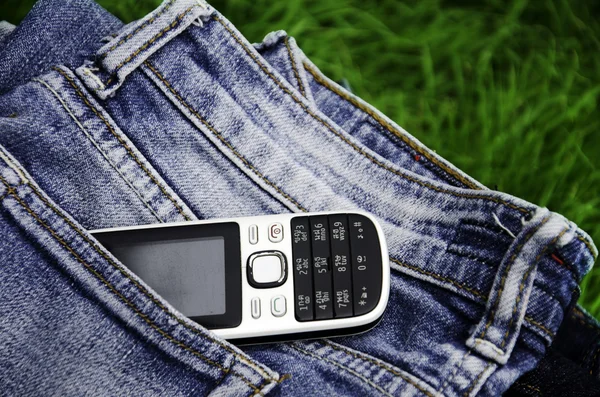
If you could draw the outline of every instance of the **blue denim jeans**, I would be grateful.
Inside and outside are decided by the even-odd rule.
[[[598,253],[587,235],[563,217],[512,196],[488,190],[425,147],[375,109],[328,80],[283,33],[272,34],[256,49],[224,17],[202,1],[168,0],[147,17],[127,26],[85,31],[80,51],[67,51],[54,69],[55,55],[38,60],[40,76],[21,70],[13,80],[3,67],[0,77],[14,82],[0,98],[0,180],[3,271],[0,275],[1,352],[0,387],[9,394],[102,394],[345,395],[353,394],[418,395],[495,395],[504,391],[521,375],[535,366],[552,342],[581,279]],[[295,211],[341,210],[362,208],[376,215],[384,227],[390,250],[392,286],[388,308],[380,325],[365,334],[342,338],[245,347],[241,351],[185,318],[102,248],[86,230],[114,226]],[[52,23],[54,1],[41,2],[29,29],[36,30],[43,19],[57,40],[70,41],[70,27]],[[94,13],[85,13],[90,4],[74,1],[67,13],[92,18],[94,26],[108,26],[115,21],[96,8]],[[33,41],[26,51],[11,51],[6,57],[13,62],[40,42]],[[10,48],[12,36],[28,29],[17,27],[5,40]]]

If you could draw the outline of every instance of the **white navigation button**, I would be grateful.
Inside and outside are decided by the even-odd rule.
[[[262,255],[254,258],[252,262],[252,276],[255,282],[261,284],[273,283],[279,281],[282,277],[283,270],[281,257],[276,255]]]
[[[255,297],[251,299],[251,314],[254,319],[258,319],[261,315],[261,304],[260,299],[259,297]]]
[[[286,314],[286,298],[282,295],[277,295],[271,299],[271,311],[274,317],[281,317]]]

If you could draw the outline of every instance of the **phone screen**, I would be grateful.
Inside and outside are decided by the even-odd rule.
[[[188,317],[219,315],[226,313],[225,247],[224,237],[212,237],[181,239],[159,240],[143,242],[112,242],[109,248],[116,257],[150,286],[174,307]]]

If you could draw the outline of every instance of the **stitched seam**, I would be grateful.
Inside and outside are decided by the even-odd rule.
[[[586,246],[595,261],[597,258],[597,254],[594,253],[593,247],[589,240],[583,237],[584,236],[577,235],[577,239],[583,242]]]
[[[397,137],[411,148],[425,157],[445,172],[464,185],[472,189],[481,190],[481,188],[460,175],[456,172],[442,163],[429,153],[418,146],[418,145],[403,134],[395,129],[390,123],[383,119],[376,113],[372,110],[366,107],[351,96],[346,93],[339,90],[324,79],[315,71],[305,63],[303,65],[306,70],[315,78],[316,82],[320,84],[350,103],[356,108],[365,112],[383,127],[393,135]]]
[[[474,389],[479,381],[482,377],[483,375],[492,364],[493,363],[488,363],[476,378],[470,387],[463,395],[464,397],[468,397],[473,389]]]
[[[322,357],[293,345],[288,345],[292,348],[304,354],[312,357],[321,361],[324,361],[334,365],[344,370],[360,379],[374,388],[385,395],[392,397],[392,395],[384,389],[378,385],[374,383],[369,379],[352,369],[342,364],[332,360]]]
[[[494,321],[496,312],[503,292],[505,283],[509,272],[516,258],[520,253],[525,244],[529,241],[532,237],[550,218],[548,215],[542,222],[534,228],[525,236],[524,241],[515,248],[515,252],[513,254],[510,258],[503,275],[501,279],[501,283],[491,311],[491,315],[486,324],[485,327],[480,336],[481,339],[485,339],[485,336],[490,326]]]
[[[530,316],[525,316],[524,319],[532,325],[540,329],[550,336],[552,338],[556,337],[555,336],[555,335],[550,329],[546,327],[542,324],[536,321]]]
[[[107,50],[107,51],[100,56],[100,60],[104,59],[107,55],[118,47],[126,42],[132,37],[150,25],[160,16],[170,9],[175,2],[175,0],[170,0],[164,8],[137,28],[131,33],[126,36]]]
[[[174,315],[143,286],[130,276],[125,269],[124,269],[115,262],[106,254],[91,240],[72,222],[66,217],[41,194],[34,185],[27,183],[34,193],[44,204],[50,208],[59,216],[74,230],[101,256],[124,276],[134,284],[138,289],[141,292],[169,316],[183,326],[192,332],[217,344],[232,354],[247,365],[255,370],[262,376],[270,380],[274,380],[262,369],[220,341],[211,337],[209,334],[205,334],[190,325],[183,320]]]
[[[46,223],[25,203],[4,178],[2,175],[0,179],[9,190],[9,192],[16,200],[40,225],[44,227],[59,244],[65,248],[68,252],[100,281],[113,293],[126,304],[141,318],[151,327],[168,340],[176,345],[200,358],[202,360],[226,373],[229,373],[239,378],[254,390],[259,389],[246,378],[242,375],[228,368],[224,367],[218,363],[208,358],[201,353],[182,342],[174,338],[153,322],[148,316],[143,313],[130,301],[113,286],[97,271],[80,257],[68,244],[65,240],[61,237]],[[59,214],[60,217],[66,220],[63,216]]]
[[[284,197],[295,205],[299,209],[305,212],[308,212],[305,208],[288,194],[282,190],[265,176],[241,154],[207,121],[183,99],[180,95],[162,75],[147,61],[143,63],[161,80],[161,81],[177,99],[181,104],[185,107],[204,125],[224,144],[249,168],[266,183]]]
[[[161,191],[173,204],[181,215],[188,221],[191,219],[183,210],[177,202],[166,190],[156,178],[138,158],[130,147],[116,131],[100,111],[98,111],[84,95],[72,78],[61,69],[59,68],[53,68],[57,71],[66,79],[73,88],[77,94],[87,106],[91,109],[94,114],[102,120],[111,133],[126,150],[131,157]]]
[[[67,112],[75,121],[84,134],[102,155],[105,159],[135,193],[142,202],[151,212],[155,216],[159,222],[164,222],[152,207],[150,203],[143,198],[142,194],[137,190],[133,184],[112,161],[105,152],[88,132],[80,121],[57,92],[44,81],[39,79],[33,79],[46,87],[59,101]]]
[[[375,164],[401,177],[427,188],[443,193],[447,193],[458,197],[478,199],[499,203],[523,213],[529,213],[527,209],[498,198],[497,197],[481,196],[473,194],[455,192],[444,189],[404,174],[398,170],[390,167],[378,160],[342,135],[333,127],[322,119],[318,115],[311,111],[309,107],[303,103],[272,74],[254,55],[225,23],[216,14],[213,18],[224,26],[224,27],[238,43],[242,46],[245,51],[269,77],[313,118],[349,145],[356,151],[361,154]]]
[[[325,339],[320,341],[333,349],[344,353],[362,361],[366,361],[379,367],[394,375],[399,377],[411,384],[416,388],[428,396],[433,397],[433,395],[427,390],[423,388],[411,379],[404,374],[393,369],[371,358],[364,356],[352,351],[349,351],[341,346],[335,345]]]
[[[7,191],[1,196],[0,197],[0,201],[2,201],[8,196],[14,194],[16,194],[16,189],[21,186],[22,186],[26,184],[24,182],[20,182],[18,185],[12,186],[5,184],[7,188]]]
[[[119,70],[137,56],[141,52],[161,37],[166,33],[176,27],[183,19],[196,5],[194,5],[185,10],[183,13],[179,14],[173,22],[162,30],[151,39],[145,43],[134,52],[127,58],[118,65],[116,67],[112,73],[110,78],[106,81],[105,85],[109,85],[113,80]]]
[[[249,395],[249,397],[253,397],[259,395],[264,396],[263,392],[261,391],[270,383],[265,379],[263,377],[263,379],[261,382],[258,387],[254,388],[254,392],[253,393]]]
[[[523,293],[526,281],[531,273],[535,266],[540,260],[559,239],[568,231],[568,227],[566,227],[539,253],[536,257],[534,263],[529,266],[529,268],[523,276],[519,286],[519,291],[516,298],[513,306],[513,310],[509,324],[505,333],[501,344],[501,348],[504,348],[509,334],[517,313],[518,306],[522,298]]]
[[[440,390],[438,392],[442,394],[446,388],[454,378],[459,369],[460,369],[468,356],[472,353],[472,349],[469,348],[463,355],[459,363],[455,367],[449,378],[445,381],[443,383],[441,386]]]
[[[452,279],[443,276],[433,272],[426,271],[417,267],[406,264],[390,256],[390,260],[398,265],[428,276],[432,277],[439,280],[447,282],[453,285],[458,288],[466,291],[472,294],[483,301],[485,301],[485,295],[481,292],[475,289],[469,287]],[[540,323],[535,321],[532,317],[526,315],[525,319],[534,326],[539,328],[553,338],[555,336],[553,332],[544,326]]]
[[[302,96],[306,97],[306,95],[304,87],[299,74],[295,59],[289,44],[289,38],[287,35],[284,39],[284,42],[288,52],[293,71],[297,81],[299,91],[301,92]]]

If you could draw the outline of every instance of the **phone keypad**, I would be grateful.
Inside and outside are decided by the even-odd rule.
[[[306,321],[348,317],[368,313],[376,307],[380,297],[382,285],[382,261],[380,245],[375,226],[366,216],[355,214],[327,215],[296,217],[291,220],[294,285],[295,316],[298,321]]]

